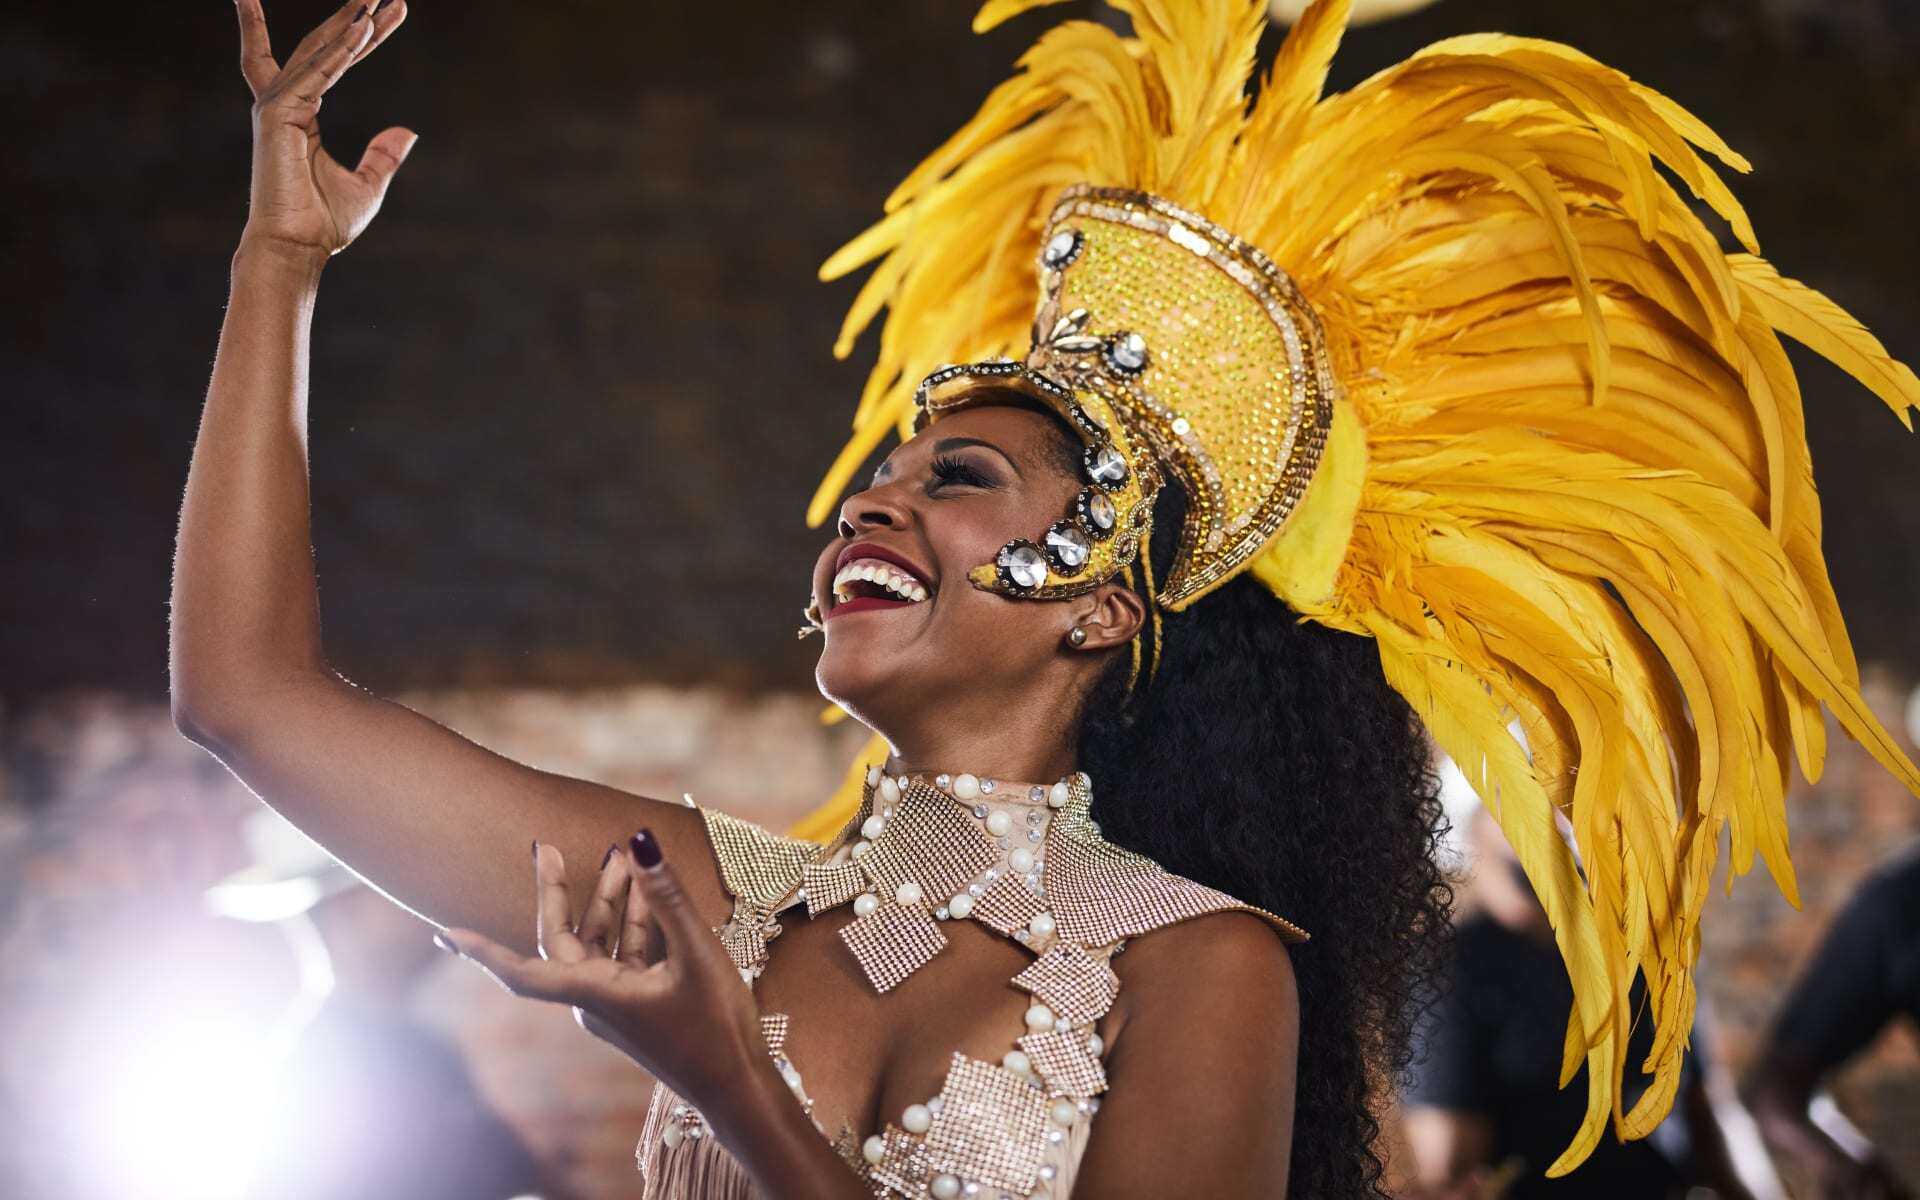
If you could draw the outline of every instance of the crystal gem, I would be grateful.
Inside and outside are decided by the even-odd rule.
[[[1124,484],[1128,476],[1127,462],[1111,444],[1102,444],[1090,450],[1086,456],[1086,468],[1089,478],[1092,482],[1105,488],[1115,488]],[[1005,559],[1008,552],[1002,551],[1002,565],[1006,566]],[[1023,543],[1015,543],[1016,547],[1032,548]]]
[[[1038,828],[1028,830],[1028,840],[1032,842],[1039,842],[1042,838],[1042,833]]]
[[[1027,820],[1029,825],[1037,827],[1044,823],[1045,816],[1042,811],[1036,810],[1028,813]],[[1036,803],[1044,802],[1047,796],[1047,789],[1037,786],[1030,790],[1030,799]]]
[[[1172,423],[1172,430],[1177,436],[1185,437],[1191,430],[1190,422],[1184,417],[1180,417],[1175,419]]]
[[[1028,796],[1029,801],[1037,804],[1043,802],[1046,796],[1046,790],[1037,785],[1030,788]],[[1029,813],[1029,819],[1031,823],[1038,813]]]
[[[950,789],[952,782],[952,776],[943,772],[935,777],[935,785],[942,790]]]
[[[1111,498],[1103,493],[1096,492],[1088,498],[1085,508],[1087,517],[1092,524],[1101,531],[1110,531],[1117,523],[1118,515],[1116,506]]]
[[[983,819],[987,816],[989,811],[986,805],[982,804],[976,804],[972,810],[975,817]]]
[[[1028,590],[1040,587],[1046,581],[1047,567],[1042,551],[1030,542],[1016,541],[1003,548],[997,558],[997,564],[1003,574],[1015,587]],[[1122,480],[1125,474],[1125,461],[1118,461]]]
[[[1128,332],[1116,335],[1108,344],[1106,355],[1109,364],[1124,373],[1133,374],[1141,371],[1147,366],[1148,352],[1144,338],[1140,334]]]
[[[1091,550],[1091,542],[1087,534],[1076,525],[1064,521],[1055,524],[1047,530],[1045,537],[1047,550],[1056,565],[1065,570],[1072,571],[1082,568],[1088,560]]]
[[[1042,258],[1044,264],[1047,268],[1058,270],[1072,262],[1081,248],[1083,239],[1079,231],[1072,229],[1063,229],[1055,234],[1044,247]]]
[[[983,794],[989,795],[993,794],[997,787],[996,782],[989,778],[980,780],[980,789]]]

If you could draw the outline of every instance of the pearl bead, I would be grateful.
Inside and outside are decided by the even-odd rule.
[[[1012,823],[1009,814],[1003,811],[992,811],[986,819],[986,827],[988,832],[995,836],[1004,836],[1010,831]]]
[[[880,815],[869,816],[862,825],[860,831],[863,838],[872,840],[879,838],[885,827],[885,821]]]
[[[1029,1056],[1025,1052],[1018,1050],[1011,1050],[1004,1056],[1002,1066],[1007,1070],[1016,1074],[1026,1075],[1032,1070]]]
[[[1052,1106],[1050,1113],[1051,1120],[1056,1124],[1063,1126],[1072,1126],[1079,1115],[1075,1105],[1069,1100],[1058,1100]]]
[[[1031,870],[1034,864],[1034,855],[1030,848],[1022,846],[1013,849],[1009,855],[1008,864],[1015,873],[1023,874]]]
[[[866,775],[866,783],[869,788],[873,787],[877,785],[881,778],[881,768],[877,765],[873,765],[868,768]]]
[[[681,1124],[677,1122],[669,1122],[662,1131],[662,1144],[669,1149],[673,1149],[679,1146],[684,1138],[684,1130]]]
[[[916,882],[909,880],[898,885],[894,894],[896,902],[903,906],[911,906],[919,904],[923,898],[923,891],[920,885]]]
[[[875,911],[880,903],[878,897],[871,893],[866,893],[856,897],[853,903],[853,911],[857,917],[864,917]]]
[[[903,1111],[901,1122],[902,1128],[911,1133],[920,1134],[927,1132],[931,1124],[931,1113],[928,1107],[922,1104],[912,1104]]]
[[[877,1165],[883,1160],[885,1152],[885,1143],[882,1137],[875,1135],[866,1139],[862,1146],[862,1155],[871,1164]]]
[[[1099,1035],[1095,1033],[1088,1036],[1087,1043],[1088,1052],[1096,1058],[1104,1052],[1104,1039]]]
[[[929,1185],[930,1194],[937,1200],[954,1200],[961,1194],[961,1182],[957,1177],[949,1173],[941,1173],[934,1176]]]
[[[857,859],[865,855],[871,848],[871,842],[862,840],[855,843],[851,849],[851,857]]]
[[[1065,806],[1070,798],[1070,789],[1065,781],[1060,781],[1051,786],[1048,797],[1049,806],[1055,808],[1061,808]]]
[[[953,781],[953,795],[962,800],[973,800],[980,795],[979,780],[970,773],[964,773],[955,777]]]
[[[898,802],[901,794],[901,788],[897,781],[889,776],[880,780],[878,787],[883,802],[890,805]]]
[[[780,1072],[784,1081],[790,1089],[797,1091],[802,1087],[802,1077],[795,1067],[789,1065],[782,1068]]]
[[[1056,924],[1055,920],[1051,914],[1046,912],[1035,913],[1029,922],[1029,929],[1035,937],[1046,937],[1051,935],[1055,932]]]
[[[952,897],[948,903],[948,909],[953,917],[963,919],[970,915],[974,906],[974,900],[972,896],[963,892]]]
[[[1028,1009],[1025,1015],[1025,1022],[1028,1028],[1035,1032],[1045,1032],[1053,1028],[1055,1020],[1055,1014],[1044,1004],[1036,1003]]]

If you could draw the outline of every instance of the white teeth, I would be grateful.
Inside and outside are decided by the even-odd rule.
[[[889,564],[870,559],[861,559],[846,565],[837,572],[833,581],[833,591],[837,600],[843,603],[852,597],[846,585],[856,581],[875,583],[907,602],[916,603],[926,600],[929,594],[911,575]]]

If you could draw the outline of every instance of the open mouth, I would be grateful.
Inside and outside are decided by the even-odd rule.
[[[856,544],[843,551],[837,564],[831,587],[833,602],[826,615],[829,619],[858,612],[905,608],[926,601],[933,591],[915,570],[897,555],[880,547]]]

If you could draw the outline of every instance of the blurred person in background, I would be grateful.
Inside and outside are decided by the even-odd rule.
[[[348,870],[279,816],[264,808],[249,818],[243,832],[254,863],[208,891],[209,908],[222,916],[273,923],[285,936],[301,986],[280,1025],[285,1054],[274,1072],[268,1116],[246,1194],[250,1200],[346,1200],[359,1197],[416,1200],[560,1200],[561,1195],[517,1136],[480,1096],[459,1048],[414,1015],[410,1001],[429,971],[446,960],[420,933],[417,919],[356,879]]]
[[[1412,1159],[1416,1184],[1406,1200],[1478,1197],[1680,1200],[1706,1189],[1723,1200],[1784,1200],[1784,1195],[1713,1053],[1710,1023],[1704,1006],[1696,1016],[1674,1111],[1649,1138],[1628,1142],[1604,1139],[1581,1169],[1556,1180],[1542,1174],[1560,1151],[1565,1129],[1585,1105],[1586,1067],[1561,1089],[1558,1076],[1571,990],[1550,924],[1511,846],[1485,807],[1476,807],[1467,819],[1469,879],[1460,896],[1453,952],[1439,1001],[1418,1022],[1412,1073],[1402,1096],[1402,1133]],[[1628,1046],[1626,1103],[1631,1104],[1647,1086],[1637,1069],[1651,1048],[1652,1023],[1640,1021]],[[1635,983],[1634,1006],[1644,1005],[1644,988]]]
[[[812,515],[832,527],[810,574],[807,625],[823,633],[816,683],[881,739],[818,838],[784,837],[707,808],[662,802],[514,763],[342,678],[323,647],[307,488],[308,344],[323,270],[370,225],[417,135],[391,126],[348,169],[320,145],[321,99],[405,20],[406,0],[348,6],[278,57],[257,0],[238,0],[242,71],[254,97],[252,194],[178,528],[171,658],[175,722],[295,824],[523,996],[560,1003],[659,1080],[640,1150],[648,1197],[1062,1194],[1365,1197],[1377,1190],[1375,1084],[1404,1061],[1414,1002],[1445,931],[1446,886],[1430,856],[1439,816],[1421,722],[1503,802],[1532,882],[1567,939],[1590,1061],[1605,1065],[1635,1018],[1618,1000],[1635,961],[1663,986],[1648,999],[1666,1033],[1687,1027],[1697,906],[1725,812],[1782,843],[1789,730],[1754,713],[1818,720],[1823,703],[1912,790],[1920,773],[1867,712],[1821,556],[1798,394],[1775,330],[1803,334],[1904,413],[1920,385],[1834,305],[1747,255],[1733,258],[1654,166],[1664,161],[1751,244],[1742,212],[1694,146],[1735,159],[1691,113],[1562,46],[1491,39],[1466,60],[1423,54],[1346,95],[1321,96],[1349,7],[1325,0],[1302,13],[1254,107],[1245,99],[1264,18],[1259,0],[1156,4],[1129,37],[1084,21],[1063,25],[825,270],[835,276],[883,259],[848,323],[847,341],[889,307],[871,389]],[[1669,870],[1646,892],[1582,887],[1565,847],[1541,831],[1558,807],[1623,834],[1588,847],[1589,871]],[[1756,729],[1776,772],[1690,728],[1680,702]],[[1608,1131],[1609,1088],[1596,1088],[1556,1167],[1573,1169]],[[1522,759],[1505,724],[1522,709],[1539,761]],[[1769,652],[1694,670],[1731,639]],[[1726,767],[1703,795],[1678,789],[1709,760]],[[862,483],[853,478],[890,434],[911,430]],[[680,587],[721,586],[693,571],[647,564]],[[765,583],[801,579],[798,563],[768,563]]]
[[[1742,1083],[1742,1091],[1766,1139],[1783,1160],[1811,1181],[1818,1200],[1909,1200],[1914,1193],[1900,1181],[1874,1145],[1822,1089],[1827,1080],[1897,1021],[1920,1032],[1920,845],[1913,845],[1883,864],[1854,893],[1795,982]]]

